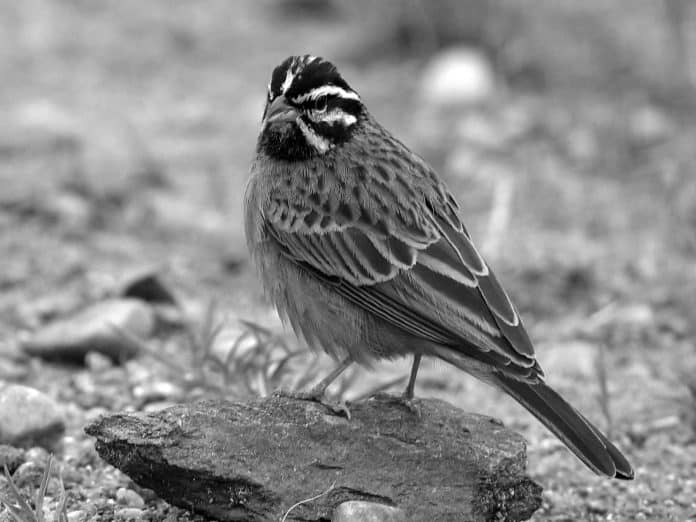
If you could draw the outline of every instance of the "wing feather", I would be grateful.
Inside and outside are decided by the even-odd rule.
[[[511,375],[536,378],[543,375],[534,357],[533,346],[511,301],[474,245],[457,215],[456,203],[447,192],[437,201],[423,200],[421,209],[412,199],[407,205],[391,196],[385,186],[364,184],[367,189],[352,190],[361,196],[344,202],[340,194],[332,193],[328,199],[310,198],[311,206],[274,198],[265,213],[267,231],[286,256],[328,284],[351,302],[409,334],[437,343],[494,366]],[[389,205],[384,204],[387,197],[392,197]]]

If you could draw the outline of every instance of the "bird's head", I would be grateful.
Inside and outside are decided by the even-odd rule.
[[[325,153],[349,140],[352,134],[359,126],[365,111],[359,96],[340,75],[333,64],[321,58],[306,55],[289,57],[274,69],[268,88],[266,104],[263,117],[263,127],[259,140],[259,149],[272,156],[287,160],[299,160]]]

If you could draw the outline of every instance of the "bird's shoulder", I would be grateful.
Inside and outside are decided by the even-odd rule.
[[[273,224],[284,230],[304,233],[323,232],[351,227],[368,228],[378,231],[423,235],[431,242],[437,234],[434,215],[441,215],[457,229],[463,228],[458,216],[459,208],[454,197],[430,165],[377,123],[371,123],[364,132],[356,133],[353,140],[323,156],[295,162],[284,162],[261,156],[257,158],[252,169],[263,192],[263,212]]]

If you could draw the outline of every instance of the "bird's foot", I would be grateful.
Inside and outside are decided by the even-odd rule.
[[[282,397],[314,402],[321,404],[334,414],[338,416],[343,416],[350,421],[351,417],[350,411],[344,402],[340,402],[332,401],[326,397],[325,390],[318,388],[313,388],[308,391],[299,391],[301,390],[292,391],[279,389],[274,392],[274,396]]]
[[[404,407],[412,414],[420,418],[421,416],[421,409],[414,397],[403,394],[391,394],[384,392],[379,392],[372,395],[370,398],[376,400]]]

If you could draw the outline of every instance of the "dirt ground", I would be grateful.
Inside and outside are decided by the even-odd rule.
[[[377,118],[438,168],[460,199],[466,223],[520,309],[550,383],[615,439],[636,467],[635,482],[611,482],[594,477],[527,413],[504,396],[441,364],[427,363],[417,387],[418,395],[445,398],[464,409],[496,416],[528,438],[529,473],[544,489],[544,505],[532,520],[696,520],[696,259],[696,120],[689,106],[669,104],[639,83],[553,87],[519,86],[497,71],[498,86],[477,106],[444,111],[420,94],[426,50],[404,53],[386,49],[368,36],[376,31],[372,15],[358,12],[289,14],[272,2],[208,0],[201,2],[137,1],[35,0],[20,2],[0,1],[0,122],[0,351],[11,352],[22,337],[48,320],[105,296],[124,274],[153,267],[199,323],[211,301],[233,331],[241,318],[282,333],[277,317],[262,296],[246,258],[241,219],[241,201],[271,69],[289,54],[314,53],[334,60]],[[105,378],[94,378],[95,369],[48,364],[38,359],[13,363],[25,369],[16,380],[43,390],[64,405],[69,417],[64,454],[58,454],[68,492],[68,509],[110,519],[118,487],[131,487],[127,478],[96,459],[81,428],[98,413],[141,407],[133,396],[134,376],[145,367],[160,381],[173,380],[172,373],[142,356]],[[355,397],[408,373],[407,360],[348,375],[344,397]],[[192,362],[179,334],[151,342],[184,367]],[[145,518],[185,517],[142,493],[147,503]],[[207,393],[184,388],[181,401]],[[320,359],[317,378],[330,363]],[[73,447],[82,460],[69,459]]]

